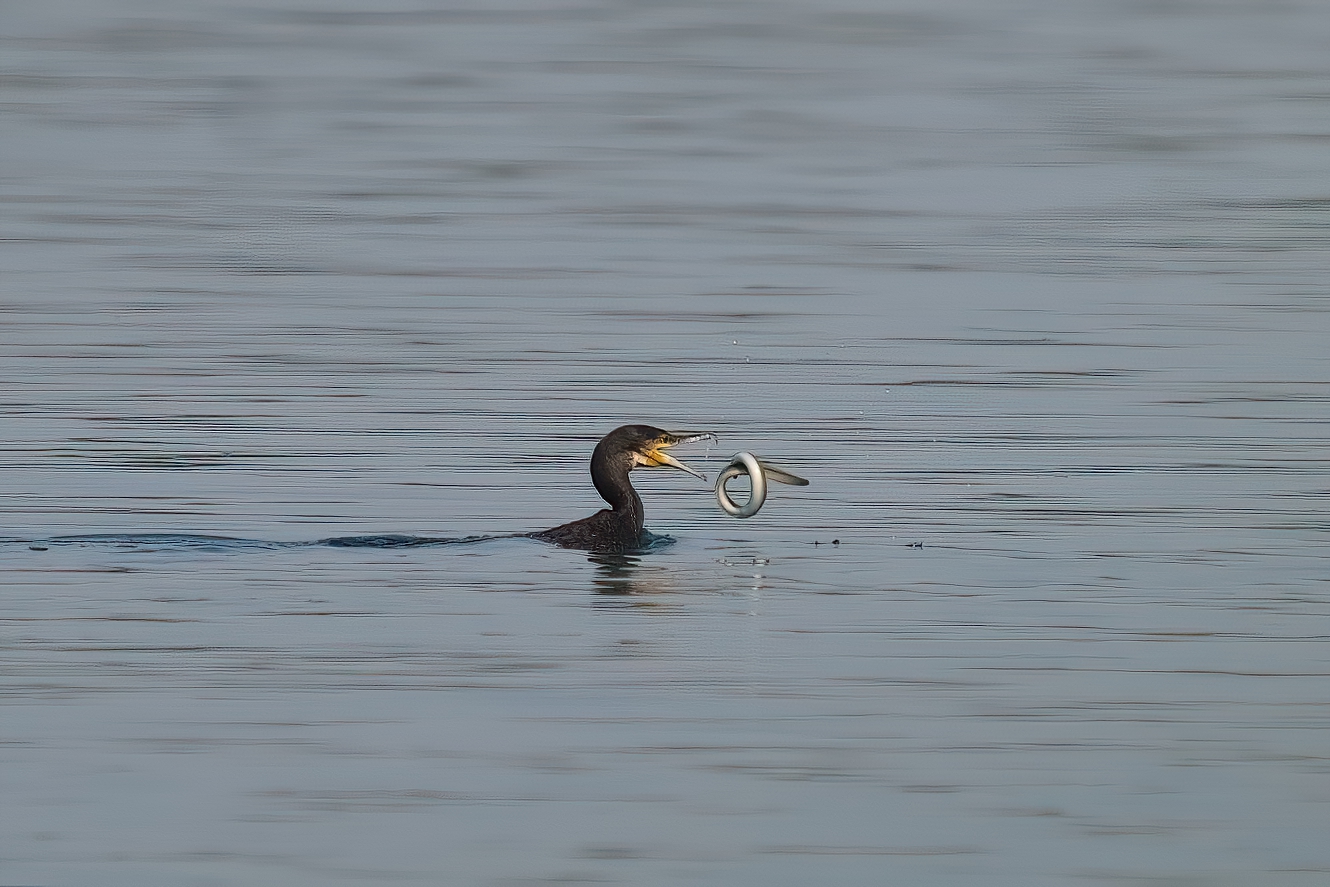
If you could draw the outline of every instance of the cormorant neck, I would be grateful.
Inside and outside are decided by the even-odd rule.
[[[630,516],[639,532],[645,523],[642,501],[629,480],[629,473],[632,467],[631,456],[626,452],[614,452],[602,442],[593,453],[591,464],[591,475],[595,488],[615,513]]]

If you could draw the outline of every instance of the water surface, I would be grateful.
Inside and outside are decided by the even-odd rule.
[[[645,885],[1323,885],[1330,873],[1328,526],[1330,167],[1330,15],[1320,3],[745,3],[224,4],[116,2],[8,5],[0,32],[0,297],[3,440],[0,444],[0,882],[37,885],[618,884]],[[777,487],[756,519],[726,518],[701,483],[678,472],[637,473],[651,529],[675,541],[627,558],[596,558],[519,538],[407,548],[295,545],[354,534],[500,536],[542,529],[598,509],[584,466],[596,438],[625,421],[718,433],[678,455],[711,474],[745,448],[809,477],[809,488]]]

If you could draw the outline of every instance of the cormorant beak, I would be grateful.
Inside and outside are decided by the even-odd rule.
[[[666,436],[655,441],[644,451],[644,467],[672,467],[690,474],[706,482],[706,476],[686,465],[664,451],[666,449],[681,444],[705,440],[715,440],[715,434],[708,432],[667,432]]]

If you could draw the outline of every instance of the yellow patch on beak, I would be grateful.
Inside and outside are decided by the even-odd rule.
[[[659,445],[655,445],[646,450],[642,455],[643,464],[650,467],[658,467],[666,464],[667,456]]]
[[[642,453],[634,453],[635,464],[640,464],[645,467],[672,467],[693,475],[706,482],[706,477],[663,451],[665,447],[672,446],[673,442],[662,442],[655,444]]]

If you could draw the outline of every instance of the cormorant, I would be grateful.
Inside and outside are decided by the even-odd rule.
[[[584,519],[530,534],[534,538],[554,543],[562,547],[613,553],[628,551],[642,547],[645,541],[643,502],[629,481],[629,473],[633,468],[674,467],[705,480],[703,475],[664,452],[668,447],[713,437],[710,433],[669,432],[648,425],[626,425],[613,430],[599,442],[593,451],[590,468],[593,483],[597,491],[610,507]]]

